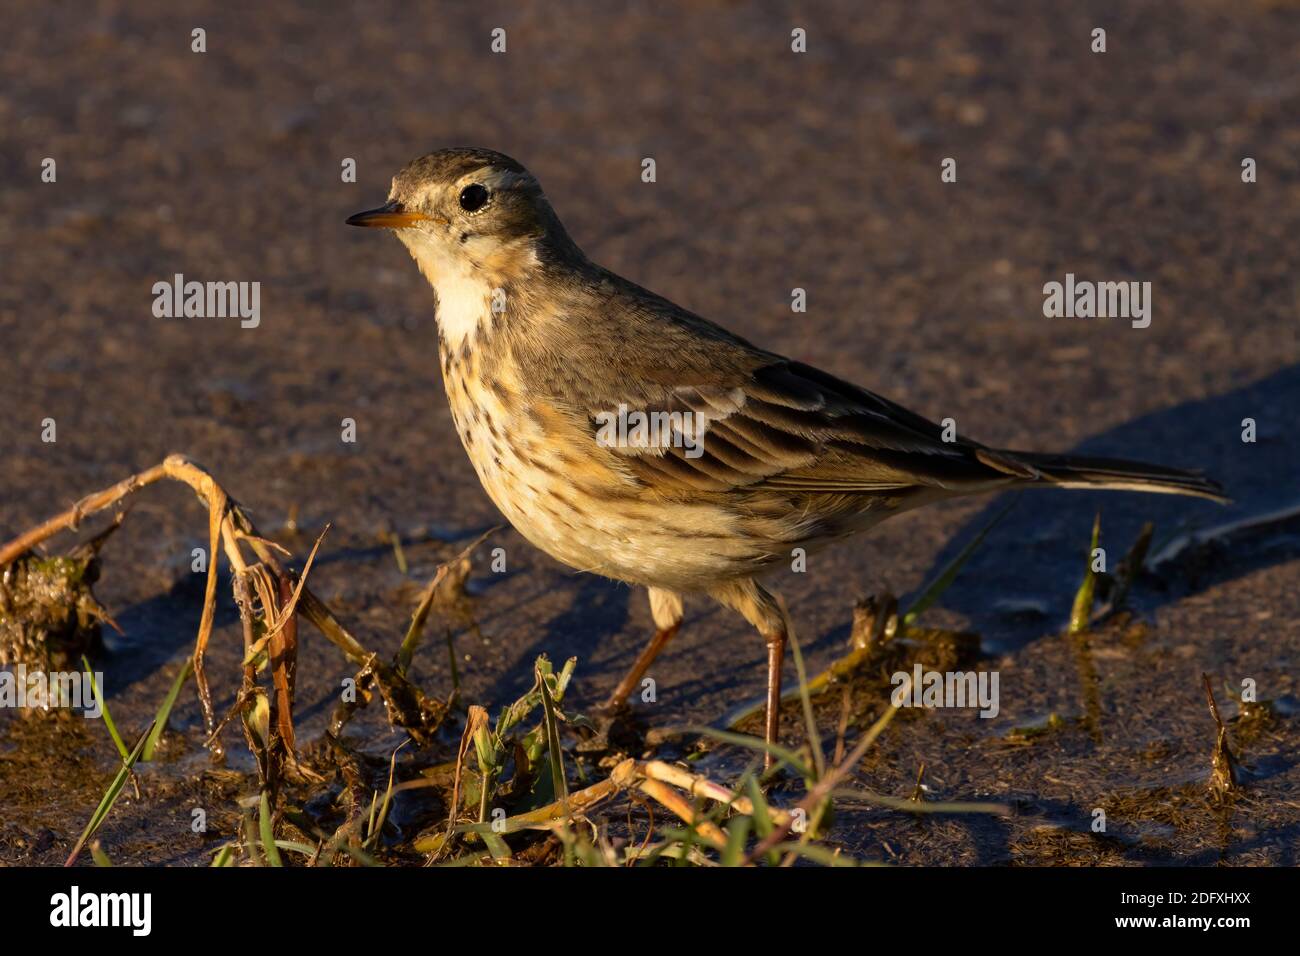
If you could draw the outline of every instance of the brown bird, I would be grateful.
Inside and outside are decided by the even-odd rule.
[[[801,548],[809,550],[865,529],[897,513],[956,496],[1029,486],[1150,491],[1224,500],[1217,483],[1193,473],[1130,461],[990,449],[968,439],[946,436],[939,426],[887,399],[807,365],[765,350],[591,262],[568,235],[534,177],[515,160],[487,149],[454,147],[412,161],[393,180],[386,206],[350,217],[348,224],[393,229],[433,288],[444,384],[459,436],[487,493],[519,532],[536,546],[571,567],[646,587],[657,632],[604,706],[620,708],[681,623],[683,593],[705,593],[743,616],[767,642],[767,742],[777,739],[782,667],[790,622],[783,603],[756,578]]]

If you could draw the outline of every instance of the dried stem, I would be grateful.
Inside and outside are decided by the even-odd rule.
[[[277,547],[260,536],[244,511],[206,471],[180,454],[170,455],[160,464],[140,472],[108,488],[82,498],[74,505],[0,547],[0,568],[62,531],[77,528],[84,518],[112,506],[136,492],[165,478],[182,482],[192,488],[209,511],[209,562],[204,604],[194,654],[195,677],[208,736],[219,754],[215,733],[217,727],[204,660],[215,617],[217,561],[215,556],[218,545],[222,547],[236,579],[246,576],[250,569],[239,546],[246,543],[276,581],[294,580],[275,553]],[[381,663],[356,640],[304,583],[295,592],[296,608],[352,662],[372,674],[389,709],[390,720],[418,734],[441,719],[443,708],[436,702],[428,701],[396,668]]]

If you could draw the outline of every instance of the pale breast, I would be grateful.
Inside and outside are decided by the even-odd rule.
[[[617,458],[597,445],[593,436],[544,402],[522,394],[517,370],[508,357],[497,356],[488,364],[471,351],[443,357],[444,382],[457,431],[486,492],[512,525],[530,542],[566,565],[633,583],[699,591],[721,576],[752,572],[764,546],[741,533],[736,514],[716,502],[665,500],[651,493],[620,467]]]

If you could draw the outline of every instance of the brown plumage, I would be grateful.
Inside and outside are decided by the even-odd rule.
[[[990,449],[966,438],[945,441],[941,427],[857,385],[762,349],[591,262],[571,240],[533,177],[517,161],[485,149],[449,149],[414,160],[394,179],[388,206],[352,217],[349,223],[394,228],[434,289],[445,387],[459,435],[490,497],[528,540],[568,565],[648,587],[658,633],[608,702],[620,706],[681,621],[681,593],[704,592],[740,612],[769,644],[768,740],[775,740],[781,665],[789,622],[780,602],[754,579],[797,547],[811,549],[871,526],[892,515],[946,497],[1028,486],[1115,488],[1222,498],[1219,485],[1197,474],[1132,462]],[[690,424],[656,442],[610,442],[600,426],[631,412]]]

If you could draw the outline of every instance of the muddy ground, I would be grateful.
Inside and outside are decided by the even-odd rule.
[[[932,799],[1005,801],[1011,815],[926,817],[842,806],[830,841],[858,858],[918,864],[1296,864],[1300,848],[1300,519],[1291,518],[1184,553],[1134,584],[1131,620],[1100,627],[1084,650],[1062,635],[1096,509],[1114,561],[1149,519],[1158,540],[1300,504],[1297,234],[1300,228],[1300,6],[1270,2],[780,4],[88,4],[85,9],[10,0],[0,68],[0,541],[176,450],[201,461],[301,563],[324,523],[333,522],[311,582],[368,646],[391,654],[432,569],[499,518],[459,447],[439,380],[430,292],[395,240],[342,225],[348,214],[378,205],[401,164],[435,147],[470,143],[509,152],[538,175],[572,235],[595,260],[769,347],[868,386],[991,445],[1132,456],[1205,470],[1227,485],[1234,504],[1123,494],[1044,492],[1023,495],[926,621],[980,634],[983,668],[1000,672],[1001,710],[993,720],[955,711],[904,712],[855,772],[854,784],[905,798],[923,762]],[[455,628],[463,698],[495,710],[528,688],[536,655],[580,658],[571,706],[596,703],[631,661],[652,627],[642,594],[568,570],[503,531],[509,573],[492,574],[482,547],[471,583],[477,628]],[[185,488],[149,489],[106,549],[98,595],[120,626],[97,661],[118,726],[140,731],[192,646],[203,592],[189,555],[206,541],[206,516]],[[906,516],[776,577],[814,670],[844,653],[853,600],[867,593],[915,594],[1005,503],[971,499]],[[227,767],[210,766],[192,685],[183,694],[139,800],[129,788],[101,835],[115,863],[204,864],[236,823],[235,797],[254,788],[240,734],[227,731]],[[39,721],[0,711],[0,862],[61,863],[116,769],[103,726],[77,717]],[[659,702],[637,709],[650,727],[709,722],[761,690],[763,646],[738,618],[695,599],[682,632],[653,669]],[[154,318],[151,285],[173,276],[262,282],[262,321]],[[1065,277],[1153,283],[1153,323],[1043,317],[1042,285]],[[298,682],[299,740],[318,740],[350,665],[306,625]],[[1213,732],[1200,675],[1210,674],[1245,772],[1241,794],[1224,805],[1207,795]],[[209,662],[220,711],[234,701],[242,646],[226,580]],[[1225,689],[1250,678],[1274,707],[1271,720],[1241,723]],[[402,738],[369,712],[349,728],[356,746],[383,759]],[[443,696],[451,685],[446,652],[433,640],[415,660],[420,685]],[[853,687],[853,728],[868,724],[884,706],[878,679]],[[695,765],[721,780],[734,778],[746,758],[721,747]],[[837,720],[838,694],[818,712],[829,736]],[[190,832],[193,808],[209,809],[209,833]],[[808,53],[790,52],[791,28],[807,29]],[[787,743],[803,740],[794,707],[784,722]],[[807,289],[808,312],[791,314],[791,288]],[[340,419],[356,419],[358,442],[340,442]],[[400,572],[388,536],[399,534],[409,570]],[[657,183],[641,182],[641,158],[656,158]],[[1107,53],[1089,51],[1095,26],[1107,29]],[[430,749],[453,756],[458,725]],[[940,182],[943,158],[957,159],[957,183]],[[190,52],[193,28],[207,30],[207,53]],[[489,50],[496,26],[507,28],[507,53]],[[356,159],[357,183],[340,182],[343,159]],[[43,158],[57,160],[57,182],[41,182]],[[1242,183],[1242,158],[1256,160],[1258,181]],[[1107,833],[1091,832],[1096,807],[1107,811]],[[1242,443],[1244,418],[1257,422],[1258,441]],[[45,418],[56,420],[57,442],[41,441]]]

